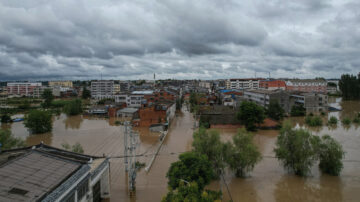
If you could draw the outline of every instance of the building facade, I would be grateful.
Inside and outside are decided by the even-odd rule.
[[[261,78],[250,78],[248,79],[230,79],[226,81],[226,88],[229,89],[247,90],[248,89],[259,89],[260,83],[261,80],[265,80]]]
[[[259,84],[259,88],[261,89],[270,90],[278,90],[278,89],[282,90],[286,90],[286,85],[285,81],[281,80],[261,80]]]
[[[246,90],[248,91],[244,91],[244,99],[250,101],[254,102],[259,105],[264,107],[267,108],[270,103],[271,100],[276,100],[284,110],[287,113],[289,113],[291,109],[290,103],[289,101],[290,95],[288,92],[281,90],[275,90],[271,91],[267,90]]]
[[[304,107],[306,109],[306,113],[310,113],[327,112],[328,110],[328,97],[326,94],[318,93],[298,93],[296,94],[291,94],[290,99],[290,106],[296,105],[300,105]]]
[[[286,90],[291,91],[308,92],[325,93],[326,95],[327,91],[327,82],[324,80],[303,79],[302,79],[296,79],[292,80],[287,80],[286,83]]]
[[[112,97],[114,93],[114,81],[106,80],[102,80],[100,81],[92,81],[91,84],[91,94],[92,98],[100,100],[101,99],[108,98],[112,98]]]
[[[34,92],[34,89],[42,86],[42,84],[38,82],[35,83],[31,82],[12,82],[14,83],[9,82],[8,84],[7,82],[7,91],[8,95],[12,95],[27,96],[33,96]]]
[[[73,88],[73,82],[71,81],[49,81],[49,86],[53,87],[54,86],[59,86],[64,87]]]

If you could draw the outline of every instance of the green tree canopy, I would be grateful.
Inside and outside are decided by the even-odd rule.
[[[25,142],[22,139],[13,137],[11,131],[7,129],[0,129],[0,141],[1,147],[0,145],[1,150],[11,149],[16,148],[23,147],[25,146]]]
[[[210,130],[208,131],[204,128],[199,128],[199,130],[195,132],[193,136],[194,138],[192,145],[193,147],[193,151],[204,155],[208,158],[212,165],[217,175],[220,174],[221,170],[225,167],[225,160],[224,156],[225,156],[224,152],[225,152],[224,144],[221,142],[219,132],[214,130]]]
[[[355,75],[346,74],[342,75],[340,80],[339,83],[339,87],[341,91],[342,95],[342,96],[345,100],[360,99],[360,76],[359,74],[357,78]]]
[[[237,115],[238,120],[239,120],[245,125],[246,129],[251,131],[256,130],[256,124],[259,124],[263,122],[265,118],[264,108],[260,106],[253,102],[243,101],[245,102],[242,102],[239,108]]]
[[[91,91],[89,90],[85,87],[83,87],[82,96],[83,99],[86,99],[91,98]]]
[[[284,116],[285,113],[283,109],[280,105],[278,101],[273,99],[271,99],[269,104],[266,113],[267,111],[267,115],[270,119],[271,118],[275,120],[281,120]]]
[[[82,111],[82,101],[79,99],[75,99],[71,101],[66,104],[64,108],[64,112],[68,115],[77,115],[81,113]]]
[[[304,116],[306,112],[306,109],[301,105],[293,105],[291,109],[291,113],[290,111],[291,116]]]
[[[274,150],[277,158],[281,161],[285,168],[292,171],[296,174],[302,176],[309,174],[312,166],[318,158],[318,150],[320,142],[320,138],[318,136],[314,136],[309,132],[305,130],[301,129],[292,129],[291,122],[285,122],[283,126],[277,139],[276,146]]]
[[[1,123],[6,123],[11,122],[11,118],[10,115],[6,114],[3,114],[1,117]]]
[[[53,93],[52,95],[52,90],[50,89],[45,89],[42,94],[42,98],[44,99],[43,107],[48,108],[50,107],[52,102],[54,98]]]
[[[261,155],[256,146],[253,142],[253,134],[249,133],[244,129],[240,129],[234,137],[233,135],[233,145],[228,146],[229,150],[226,156],[226,161],[231,169],[235,171],[237,177],[244,177],[246,173],[252,171],[256,163],[258,163],[261,159]]]
[[[167,178],[169,179],[168,183],[171,188],[175,189],[179,186],[179,182],[183,180],[190,182],[193,181],[197,182],[198,186],[201,190],[210,182],[214,175],[211,164],[205,155],[202,155],[198,153],[192,152],[187,152],[180,155],[179,158],[181,160],[172,163],[169,169],[167,174]]]
[[[218,202],[222,201],[220,199],[222,194],[219,190],[219,192],[207,190],[204,190],[199,187],[196,182],[187,182],[181,181],[176,190],[170,190],[167,195],[163,197],[162,202]]]
[[[320,145],[320,162],[319,166],[322,172],[332,175],[337,176],[339,175],[343,167],[342,159],[344,158],[345,153],[343,150],[341,145],[334,139],[328,135],[324,135],[322,138],[322,141]]]
[[[31,110],[25,118],[25,120],[24,125],[33,133],[43,133],[48,132],[52,130],[52,116],[49,112],[41,110]]]

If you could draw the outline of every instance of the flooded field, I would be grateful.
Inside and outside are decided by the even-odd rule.
[[[185,151],[191,150],[191,146],[194,120],[191,114],[184,109],[175,119],[171,125],[168,135],[150,171],[146,173],[143,168],[138,174],[136,182],[136,197],[130,199],[127,193],[127,185],[123,162],[123,158],[117,158],[123,154],[123,127],[114,125],[115,119],[108,119],[80,116],[68,117],[64,115],[54,118],[53,129],[51,133],[39,135],[30,135],[21,122],[0,126],[4,128],[10,128],[15,136],[25,138],[28,145],[38,144],[42,141],[46,144],[58,147],[63,143],[73,144],[77,141],[83,146],[85,153],[95,155],[105,155],[111,157],[111,201],[160,201],[162,197],[167,191],[167,180],[165,176],[170,164],[177,159],[178,154]],[[360,197],[360,126],[353,124],[349,127],[344,127],[340,121],[337,126],[329,128],[328,126],[309,128],[314,134],[320,135],[329,134],[342,144],[346,153],[343,170],[340,177],[335,177],[321,174],[315,165],[312,170],[312,176],[305,178],[298,177],[288,173],[282,167],[274,156],[273,150],[278,131],[274,130],[265,130],[257,131],[254,140],[264,157],[247,179],[237,178],[229,172],[225,176],[233,201],[290,201],[294,202],[301,201],[359,201]],[[145,153],[143,157],[138,157],[138,161],[148,163],[155,151],[158,141],[158,134],[148,132],[147,128],[135,128],[139,133],[139,142],[137,154]],[[333,100],[331,105],[343,108],[341,112],[330,112],[324,119],[331,116],[335,116],[341,119],[345,117],[353,117],[355,113],[360,112],[360,102]],[[228,201],[230,197],[224,184],[214,180],[207,188],[212,189],[222,189],[224,201]],[[220,129],[222,139],[228,140],[236,133],[236,129]],[[304,117],[290,118],[296,127],[304,127]]]

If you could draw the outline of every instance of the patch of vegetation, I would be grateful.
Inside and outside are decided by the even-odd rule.
[[[319,167],[322,172],[332,175],[337,176],[339,175],[343,167],[342,159],[344,158],[345,154],[343,150],[341,145],[334,139],[328,135],[324,135],[322,138],[322,141],[320,145],[320,162]]]
[[[238,120],[240,120],[242,124],[244,124],[247,130],[252,131],[256,130],[257,125],[263,123],[263,122],[265,118],[265,113],[264,108],[260,106],[253,102],[251,102],[245,101],[241,103],[237,115]]]
[[[43,97],[44,101],[42,105],[44,108],[48,108],[51,107],[52,102],[54,99],[54,95],[53,97],[52,90],[50,89],[45,89],[42,94],[42,99]]]
[[[1,117],[1,123],[7,123],[12,121],[11,117],[7,114],[3,114]]]
[[[25,146],[25,142],[20,138],[13,137],[13,136],[10,130],[6,129],[0,129],[0,138],[1,150],[4,150],[18,148],[23,147]]]
[[[299,105],[300,106],[294,105],[293,105],[291,109],[291,113],[290,111],[291,116],[305,116],[306,110],[304,107]]]
[[[336,125],[338,121],[338,120],[335,116],[331,116],[328,122],[328,124],[332,125]]]
[[[347,117],[342,120],[343,125],[347,125],[347,126],[351,124],[351,119]]]
[[[277,100],[270,100],[269,106],[268,107],[266,111],[267,116],[272,119],[276,120],[280,120],[283,119],[285,112]]]
[[[64,143],[61,145],[64,149],[72,152],[79,153],[83,154],[84,152],[83,148],[81,144],[77,142],[78,143],[76,143],[73,145],[67,144],[69,143]]]
[[[36,134],[39,133],[43,133],[50,132],[52,129],[52,115],[48,111],[38,110],[31,110],[27,115],[25,118],[25,120],[24,124],[31,132],[32,133]]]
[[[79,99],[74,99],[67,103],[64,107],[64,112],[68,115],[77,115],[81,113],[82,113],[82,101]]]
[[[83,87],[82,93],[82,97],[83,99],[87,99],[91,98],[91,91],[89,90],[85,87]]]
[[[305,118],[305,122],[307,125],[315,127],[316,126],[322,126],[323,122],[322,124],[322,120],[321,117],[317,116],[308,116]]]

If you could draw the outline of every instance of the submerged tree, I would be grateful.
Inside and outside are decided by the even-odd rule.
[[[163,197],[162,202],[215,202],[220,202],[221,195],[222,195],[221,191],[218,191],[204,190],[198,186],[197,182],[193,182],[181,181],[178,186],[179,187],[175,190],[170,190],[167,194],[167,195]]]
[[[238,120],[239,120],[245,125],[246,129],[252,131],[256,129],[256,124],[259,124],[263,122],[265,118],[264,108],[260,106],[253,102],[243,101],[245,102],[242,102],[239,108],[237,115]]]
[[[258,163],[261,159],[261,155],[256,146],[253,142],[253,134],[249,133],[244,129],[240,129],[237,133],[233,138],[233,145],[228,146],[229,150],[228,150],[226,158],[226,162],[228,163],[230,168],[235,171],[237,177],[243,177],[248,172],[252,171],[256,163]]]
[[[283,109],[280,105],[278,101],[273,99],[272,100],[271,99],[268,107],[266,111],[268,117],[273,119],[276,120],[281,120],[284,116],[285,113]]]
[[[334,139],[328,135],[325,135],[322,137],[322,141],[320,145],[320,162],[319,166],[322,172],[332,175],[337,176],[339,175],[343,167],[343,164],[341,160],[344,158],[345,153],[343,150],[341,145]]]
[[[68,115],[77,115],[81,113],[82,111],[82,101],[79,99],[75,99],[71,101],[66,104],[64,108],[64,112]]]
[[[53,93],[52,95],[52,90],[48,89],[45,89],[42,94],[42,98],[44,99],[43,107],[46,108],[50,107],[52,102],[54,98]]]
[[[312,166],[318,158],[318,150],[320,142],[320,138],[318,136],[314,136],[309,132],[305,130],[301,129],[292,129],[291,123],[285,122],[283,126],[277,139],[276,146],[274,150],[277,158],[281,161],[284,167],[292,171],[296,174],[302,176],[309,174]]]
[[[10,130],[6,129],[7,130],[1,129],[0,130],[0,145],[1,143],[0,149],[3,150],[17,148],[25,146],[25,142],[22,139],[14,137],[13,136]]]
[[[206,156],[198,153],[192,152],[187,152],[179,155],[179,161],[172,163],[169,169],[167,175],[168,180],[169,178],[168,184],[172,189],[176,189],[179,185],[180,181],[186,181],[190,182],[193,181],[197,182],[199,189],[203,189],[211,180],[214,176],[213,170],[209,161]]]
[[[220,140],[220,136],[218,131],[212,130],[208,131],[204,128],[200,128],[199,130],[195,132],[193,136],[194,138],[192,145],[195,152],[205,155],[211,163],[217,175],[219,175],[222,170],[225,166],[224,149],[224,145]]]
[[[29,112],[29,113],[25,118],[24,125],[33,133],[41,133],[50,132],[52,129],[52,116],[50,112],[41,110],[33,110]]]

